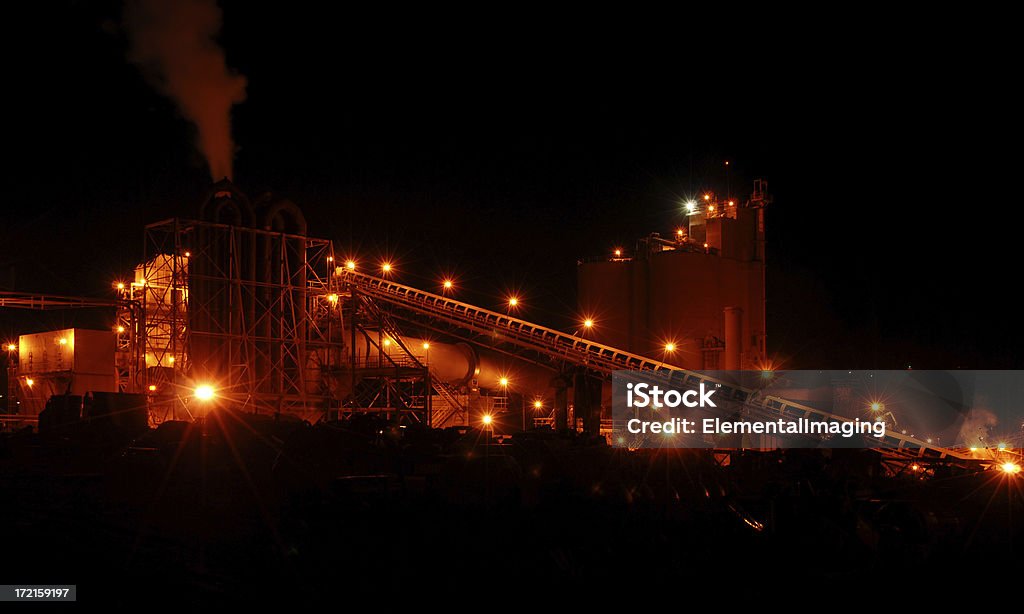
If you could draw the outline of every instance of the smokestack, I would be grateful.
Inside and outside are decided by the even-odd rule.
[[[126,6],[124,21],[131,43],[128,60],[136,64],[157,90],[174,100],[181,114],[195,126],[197,133],[197,144],[207,161],[212,179],[232,178],[234,145],[231,135],[231,108],[245,99],[246,79],[227,67],[224,52],[215,41],[221,27],[222,13],[214,0],[130,0]]]
[[[737,307],[724,307],[724,316],[725,354],[724,366],[725,370],[739,370],[741,367],[741,349],[742,325],[741,320],[742,310]]]

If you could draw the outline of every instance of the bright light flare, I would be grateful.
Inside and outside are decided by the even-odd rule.
[[[175,362],[176,358],[172,356],[168,358],[168,360],[169,364],[173,365]]]
[[[157,390],[157,386],[152,384],[148,386],[148,388],[150,392],[154,392]]]
[[[66,338],[62,338],[59,340],[59,344],[62,345],[67,345],[68,342]]]
[[[390,273],[392,270],[392,264],[389,262],[384,262],[381,267],[383,272],[386,273]]]
[[[705,201],[709,201],[711,199],[711,195],[709,194],[704,194],[704,197],[703,197]]]
[[[118,334],[119,333],[124,333],[125,331],[125,327],[123,326],[118,326],[116,330]]]
[[[426,350],[430,348],[430,343],[425,341],[426,342],[423,342],[422,347],[425,351]]]
[[[584,328],[589,329],[593,328],[593,327],[595,323],[593,319],[589,318],[588,318],[583,321],[583,324]]]
[[[1000,469],[1005,473],[1009,475],[1013,475],[1017,474],[1021,472],[1021,466],[1013,462],[1007,462],[1000,465]]]
[[[622,255],[622,250],[620,249],[615,249],[614,252],[615,257],[621,257]]]
[[[350,271],[354,271],[356,268],[356,263],[354,260],[350,259],[345,262],[345,268]]]
[[[665,351],[670,353],[675,351],[676,349],[676,344],[673,342],[667,342],[664,346]]]
[[[215,396],[215,389],[210,385],[203,384],[197,387],[194,392],[195,398],[201,401],[207,401],[212,400]]]
[[[514,296],[513,296],[508,299],[508,305],[511,307],[516,307],[519,305],[519,301],[518,297]]]
[[[26,385],[29,387],[33,387],[35,382],[34,383],[34,379],[30,378],[26,378]]]
[[[509,383],[509,379],[506,377],[501,377],[499,380],[499,385],[504,388],[508,387]]]
[[[540,400],[536,400],[533,402],[533,406],[535,410],[538,410],[543,408],[543,402]]]
[[[330,303],[335,304],[337,303],[339,299],[339,295],[335,293],[332,293],[326,296],[327,299]]]
[[[17,346],[16,345],[12,343],[13,344],[8,344],[6,347],[8,351],[12,352],[16,350],[17,348]]]
[[[877,412],[881,410],[883,406],[880,402],[875,401],[870,404],[870,407],[871,411]]]
[[[123,290],[125,289],[125,285],[123,282],[119,282],[116,284],[116,288],[119,290]]]
[[[391,344],[391,340],[389,339],[384,339],[383,341],[383,345],[385,348],[390,346]]]
[[[676,232],[677,237],[683,237],[684,233],[683,229],[679,228]]]
[[[685,208],[688,213],[695,213],[697,206],[697,202],[693,200],[688,200],[685,204]]]
[[[486,426],[488,426],[492,424],[493,420],[492,416],[488,414],[486,414],[482,416],[482,423]]]

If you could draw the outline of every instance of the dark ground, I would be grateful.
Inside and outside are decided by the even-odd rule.
[[[482,434],[393,429],[371,421],[316,426],[220,414],[201,426],[170,422],[128,444],[110,432],[87,428],[43,437],[21,433],[0,439],[0,521],[3,528],[0,573],[5,582],[77,583],[80,604],[124,606],[152,603],[187,606],[343,603],[346,596],[371,595],[385,604],[441,602],[463,609],[553,595],[570,602],[647,602],[638,590],[670,591],[682,598],[698,590],[722,605],[751,600],[766,604],[803,597],[839,601],[844,595],[952,598],[972,585],[998,604],[1009,595],[997,579],[1013,571],[1023,550],[1021,479],[936,468],[933,473],[895,476],[882,470],[877,454],[868,450],[797,451],[734,454],[730,467],[720,467],[709,451],[625,451],[541,432],[486,446]]]

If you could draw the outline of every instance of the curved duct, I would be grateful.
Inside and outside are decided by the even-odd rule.
[[[305,235],[307,231],[307,223],[303,214],[297,205],[288,200],[281,200],[261,206],[261,227],[265,230],[289,234]]]
[[[248,198],[236,187],[230,181],[222,180],[214,185],[208,197],[200,209],[200,219],[211,222],[244,227],[252,227],[255,220],[253,208]]]

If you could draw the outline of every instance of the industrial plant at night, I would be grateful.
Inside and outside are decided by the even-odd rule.
[[[0,601],[72,601],[119,610],[153,603],[199,611],[240,606],[330,607],[424,605],[458,611],[513,604],[580,607],[622,599],[654,607],[649,591],[735,601],[822,603],[947,595],[974,590],[981,605],[1006,606],[1024,553],[1024,375],[1018,326],[990,289],[1005,287],[1016,209],[971,238],[963,211],[942,212],[924,186],[907,196],[904,176],[927,187],[933,168],[908,155],[891,163],[867,135],[890,120],[843,124],[781,103],[763,119],[745,102],[715,122],[698,105],[722,110],[735,96],[653,96],[640,87],[584,93],[532,71],[516,86],[497,65],[450,85],[426,68],[378,81],[402,63],[382,54],[333,70],[363,52],[335,50],[336,30],[300,12],[205,1],[130,0],[121,6],[62,5],[51,38],[76,46],[65,59],[70,99],[57,115],[29,103],[21,114],[46,135],[16,133],[15,181],[0,219],[0,504]],[[887,137],[939,168],[929,132],[909,136],[893,128]],[[948,180],[977,176],[965,160]]]

